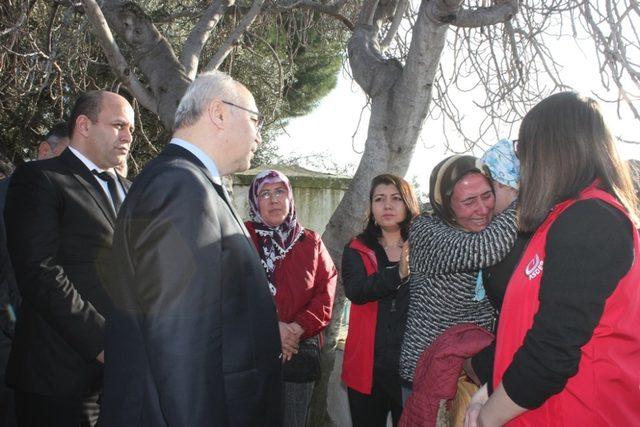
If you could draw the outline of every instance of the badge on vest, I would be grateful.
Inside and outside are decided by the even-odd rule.
[[[540,258],[537,253],[534,258],[530,261],[528,263],[525,268],[525,273],[529,280],[532,280],[540,274],[543,270],[543,266],[544,262]]]

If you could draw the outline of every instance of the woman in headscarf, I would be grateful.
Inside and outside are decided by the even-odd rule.
[[[492,176],[493,186],[496,197],[494,212],[499,213],[509,207],[514,210],[518,193],[520,174],[519,160],[515,151],[517,144],[517,140],[502,139],[485,151],[481,159],[490,170]],[[518,234],[517,239],[511,251],[499,263],[481,270],[482,278],[482,283],[492,307],[499,313],[508,281],[515,267],[521,256],[528,239],[526,235]],[[469,359],[465,365],[465,370],[477,385],[482,385],[491,379],[495,346],[495,340],[492,344]]]
[[[302,227],[297,218],[292,189],[287,177],[278,171],[268,170],[258,174],[254,179],[249,190],[250,215],[252,220],[245,223],[257,249],[267,276],[278,314],[282,347],[285,404],[284,427],[296,427],[305,425],[308,410],[319,365],[311,367],[308,360],[298,364],[295,360],[303,355],[296,355],[302,346],[308,347],[312,345],[321,348],[322,342],[321,331],[328,325],[331,318],[337,275],[335,266],[319,235],[313,231]]]
[[[433,171],[430,180],[430,200],[434,215],[423,215],[415,219],[409,232],[411,277],[409,282],[410,298],[406,328],[403,340],[400,361],[400,372],[405,388],[405,398],[412,385],[417,361],[425,349],[449,327],[463,323],[472,323],[492,332],[494,326],[495,312],[486,296],[483,284],[481,270],[496,264],[506,256],[513,246],[516,236],[515,210],[513,204],[494,218],[496,199],[489,169],[480,159],[466,155],[453,155],[439,163]]]

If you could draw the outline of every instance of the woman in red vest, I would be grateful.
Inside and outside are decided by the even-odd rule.
[[[348,333],[343,360],[342,379],[347,386],[352,423],[354,427],[370,427],[385,426],[389,412],[391,412],[394,426],[398,423],[402,409],[401,385],[398,372],[400,347],[408,303],[408,287],[404,285],[409,275],[406,241],[411,220],[419,213],[418,203],[410,184],[401,177],[383,173],[372,180],[369,197],[369,212],[364,231],[349,243],[344,249],[342,263],[342,280],[346,295],[351,302]]]
[[[528,112],[521,124],[518,149],[521,166],[519,206],[519,226],[522,232],[531,233],[531,238],[508,284],[498,326],[493,378],[494,393],[487,400],[486,386],[477,393],[467,414],[466,426],[623,426],[640,425],[640,251],[636,229],[636,200],[627,166],[618,156],[613,138],[595,101],[572,92],[565,92],[548,97]]]

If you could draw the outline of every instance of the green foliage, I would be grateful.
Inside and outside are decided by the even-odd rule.
[[[131,99],[109,66],[81,10],[61,3],[19,1],[0,6],[0,28],[16,28],[0,38],[0,124],[3,130],[0,141],[0,152],[15,163],[35,157],[37,143],[49,128],[66,117],[78,93],[92,89],[106,89],[116,91]],[[220,68],[250,88],[267,120],[262,134],[263,142],[254,160],[254,165],[271,161],[276,151],[274,141],[288,118],[306,114],[335,86],[337,72],[341,64],[341,44],[347,36],[332,19],[309,12],[294,10],[284,13],[262,13],[240,40]],[[178,55],[206,3],[195,0],[185,2],[152,0],[140,3]],[[156,115],[139,106],[132,100],[136,113],[136,127],[130,170],[133,175],[168,142],[170,131],[163,128]],[[248,5],[239,4],[230,8],[214,30],[201,55],[200,68],[205,66],[248,9]],[[119,39],[119,45],[125,57],[129,55],[129,47]],[[27,18],[20,24],[20,17],[29,6]]]
[[[287,102],[285,113],[286,117],[297,117],[307,115],[318,105],[319,101],[335,88],[339,71],[342,64],[342,59],[340,55],[341,49],[339,43],[329,43],[324,49],[309,49],[295,59],[296,70],[289,87],[285,90],[284,97]]]

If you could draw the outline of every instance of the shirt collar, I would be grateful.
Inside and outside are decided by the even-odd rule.
[[[185,149],[191,153],[199,159],[211,174],[217,184],[221,185],[220,175],[214,160],[197,146],[184,140],[179,138],[173,137],[170,142],[170,144],[177,145]]]
[[[89,171],[97,170],[98,172],[102,172],[106,171],[115,174],[114,168],[103,169],[98,167],[96,164],[89,159],[77,149],[71,146],[69,146],[70,151],[89,169]]]

